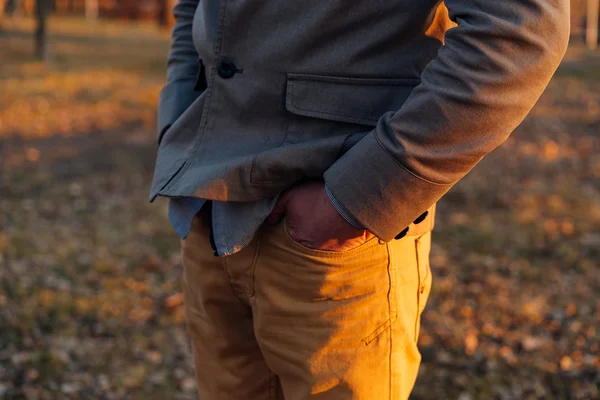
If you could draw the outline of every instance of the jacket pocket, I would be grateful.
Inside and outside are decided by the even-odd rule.
[[[370,126],[375,126],[380,118],[387,112],[394,112],[400,109],[415,87],[420,83],[420,79],[404,78],[358,78],[314,75],[296,74],[289,73],[287,78],[286,101],[286,110],[293,114],[325,120]]]
[[[255,156],[253,162],[250,179],[252,184],[275,185],[285,188],[304,178],[321,178],[323,174],[341,155],[373,129],[384,114],[397,111],[407,99],[415,86],[419,84],[420,79],[384,78],[356,78],[288,73],[287,78],[285,104],[287,123],[288,127],[280,147],[269,149]]]

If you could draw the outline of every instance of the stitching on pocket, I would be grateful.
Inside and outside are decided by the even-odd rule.
[[[338,76],[309,74],[293,73],[288,73],[288,79],[293,80],[316,82],[321,82],[356,85],[380,85],[391,86],[389,85],[398,86],[416,86],[421,82],[421,78],[398,78],[376,77],[367,78],[361,77]]]
[[[408,78],[368,78],[348,77],[287,73],[286,106],[290,112],[294,113],[295,111],[302,115],[317,118],[330,119],[335,121],[373,126],[379,121],[383,114],[394,109],[382,109],[374,115],[355,115],[344,110],[330,110],[326,111],[318,105],[306,104],[302,105],[298,103],[305,98],[297,93],[296,88],[303,84],[306,90],[309,87],[305,85],[313,85],[318,84],[341,87],[343,86],[356,88],[363,87],[370,87],[375,88],[384,86],[385,90],[389,91],[391,87],[408,88],[412,91],[420,83],[420,79]]]
[[[341,258],[360,253],[369,249],[375,245],[379,244],[376,236],[363,243],[358,246],[346,251],[337,252],[324,250],[312,249],[297,242],[290,234],[287,228],[285,216],[281,224],[284,236],[289,243],[304,253],[310,256],[333,258]]]
[[[298,97],[294,95],[293,85],[294,87],[294,82],[291,80],[290,85],[292,89],[291,103],[293,107],[299,110],[305,111],[313,113],[316,113],[320,115],[326,115],[338,117],[342,117],[346,119],[360,123],[364,123],[368,125],[370,121],[371,123],[379,121],[379,117],[375,118],[376,117],[370,118],[362,118],[339,113],[328,112],[321,110],[309,108],[304,108],[298,105],[295,101]]]
[[[394,321],[392,319],[388,319],[385,323],[381,325],[372,333],[361,341],[367,346],[369,345],[382,334],[389,329]]]
[[[417,317],[415,321],[414,328],[414,340],[417,341],[418,337],[419,324],[421,304],[421,288],[424,283],[424,279],[421,279],[421,272],[420,241],[420,237],[415,240],[415,248],[417,268],[417,277],[418,281],[417,294]]]

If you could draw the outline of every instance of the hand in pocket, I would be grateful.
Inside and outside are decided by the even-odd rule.
[[[298,243],[311,249],[336,252],[348,251],[361,245],[373,237],[371,233],[365,230],[357,229],[345,220],[334,207],[328,197],[322,180],[303,184],[293,188],[282,194],[274,210],[268,219],[266,223],[275,224],[285,217],[288,233]]]

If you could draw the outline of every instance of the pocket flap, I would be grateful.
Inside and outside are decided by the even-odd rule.
[[[329,120],[361,124],[375,126],[382,115],[389,111],[395,111],[399,110],[414,88],[420,83],[420,79],[364,78],[355,78],[297,74],[287,74],[286,110],[295,114]]]

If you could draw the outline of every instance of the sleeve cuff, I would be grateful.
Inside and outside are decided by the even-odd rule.
[[[327,185],[325,185],[325,190],[327,195],[333,206],[340,215],[349,223],[353,226],[358,229],[364,230],[365,229],[359,221],[355,218],[338,202],[330,191]]]
[[[384,241],[390,241],[433,205],[451,188],[453,184],[441,184],[428,181],[417,176],[390,155],[386,149],[381,145],[373,131],[353,147],[331,166],[324,174],[325,184],[337,202],[365,228]]]

